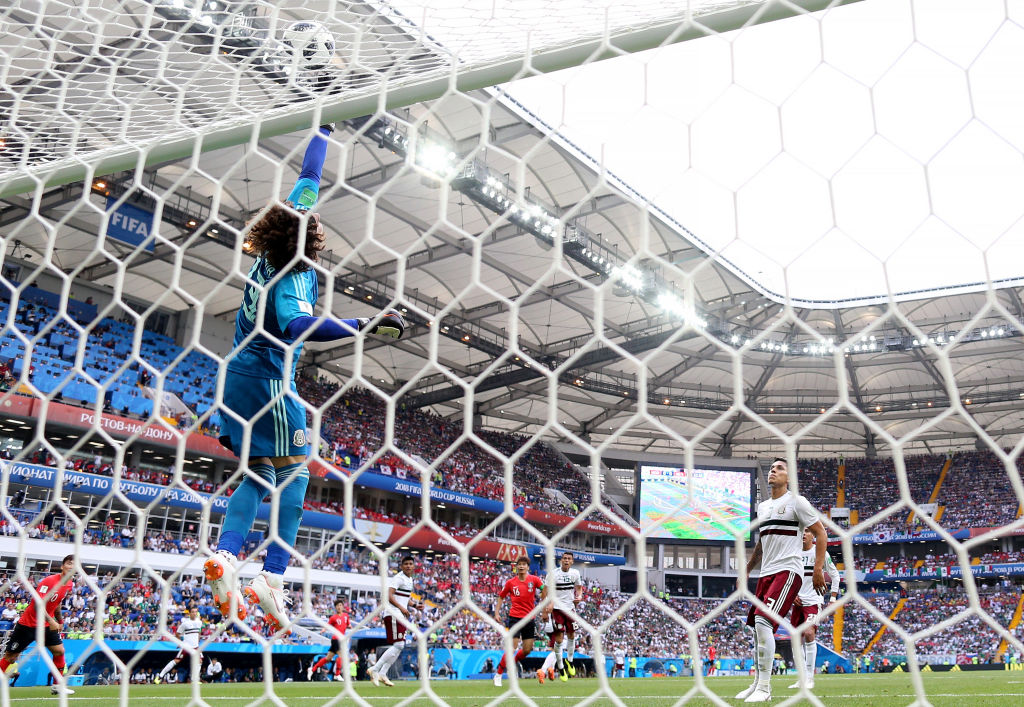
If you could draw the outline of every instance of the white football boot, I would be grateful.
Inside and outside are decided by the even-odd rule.
[[[265,615],[265,619],[275,631],[287,630],[291,623],[287,610],[287,605],[290,601],[283,587],[283,576],[262,570],[243,590],[245,596],[251,604],[258,604],[262,609]]]
[[[236,614],[239,621],[246,619],[247,613],[238,585],[235,556],[222,549],[206,560],[203,566],[205,576],[211,590],[216,607],[225,618],[231,614],[231,602],[234,597]]]
[[[757,686],[754,691],[747,696],[744,701],[746,703],[758,703],[767,702],[772,699],[770,688],[771,687]]]
[[[757,683],[756,681],[750,685],[750,686],[739,693],[735,695],[734,699],[739,700],[744,700],[754,692],[757,687]]]

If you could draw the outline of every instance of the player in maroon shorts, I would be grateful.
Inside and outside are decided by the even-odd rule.
[[[812,578],[814,589],[820,593],[826,589],[823,571],[827,541],[826,531],[815,510],[804,497],[790,492],[788,488],[788,465],[785,459],[778,458],[773,461],[768,477],[771,497],[757,505],[759,536],[747,565],[748,576],[760,563],[760,573],[755,592],[757,599],[766,606],[766,610],[754,604],[749,611],[747,624],[754,629],[756,678],[753,684],[735,697],[746,702],[765,702],[771,699],[770,678],[775,652],[774,634],[781,618],[788,615],[801,588],[804,569],[802,551],[804,529],[810,530],[816,540],[816,553]]]
[[[62,559],[61,573],[45,577],[36,589],[39,599],[34,600],[22,613],[17,623],[6,639],[0,663],[0,675],[4,674],[10,665],[17,662],[19,656],[30,644],[37,640],[38,622],[41,617],[44,621],[43,645],[52,654],[52,672],[54,680],[51,690],[54,695],[62,694],[69,695],[75,693],[64,685],[65,651],[61,635],[62,621],[60,608],[64,599],[73,587],[71,579],[75,572],[75,555],[68,555]]]
[[[389,646],[382,654],[374,665],[368,669],[368,677],[376,688],[382,683],[386,686],[393,688],[394,684],[388,677],[387,673],[400,656],[406,644],[405,637],[411,623],[410,608],[414,608],[419,604],[411,599],[414,588],[413,577],[416,571],[415,558],[411,555],[404,555],[401,560],[400,566],[401,570],[389,580],[383,620],[385,629],[386,642]]]
[[[791,624],[795,627],[806,624],[802,637],[805,670],[803,676],[795,683],[789,686],[790,690],[802,688],[813,689],[817,650],[816,635],[816,624],[818,615],[824,604],[823,596],[815,591],[814,587],[805,580],[813,574],[816,551],[813,534],[809,530],[805,530],[803,536],[804,583],[792,609]],[[838,597],[841,578],[839,572],[830,556],[826,553],[824,570],[831,582],[831,597],[834,602]]]
[[[536,605],[536,591],[541,590],[541,600],[547,596],[547,587],[539,577],[529,574],[529,559],[523,556],[516,561],[515,575],[507,581],[499,593],[499,600],[495,608],[494,619],[501,623],[501,610],[505,597],[511,597],[511,605],[505,625],[510,629],[533,612]],[[513,645],[518,648],[513,661],[517,664],[532,651],[535,637],[535,627],[533,619],[529,617],[522,628],[513,633]],[[495,686],[501,687],[501,676],[505,668],[507,655],[503,653],[494,677]]]
[[[550,619],[553,625],[551,636],[551,646],[556,658],[556,667],[563,682],[576,673],[573,661],[576,649],[575,626],[572,616],[582,599],[582,578],[578,569],[573,568],[574,556],[572,552],[566,550],[561,556],[559,565],[548,578],[548,584],[554,584],[554,598],[553,605],[548,605],[542,613],[542,622],[546,622]],[[563,637],[567,637],[566,650],[563,654]]]
[[[342,651],[342,638],[350,623],[349,616],[345,609],[345,604],[343,600],[338,600],[335,604],[336,613],[329,618],[328,623],[331,637],[330,651],[307,669],[307,681],[311,681],[315,673],[324,665],[330,662],[333,657],[334,661],[334,677],[335,681],[343,679],[341,675],[342,661],[341,655]]]

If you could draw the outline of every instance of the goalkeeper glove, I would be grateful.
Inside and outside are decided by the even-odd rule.
[[[403,335],[407,325],[404,319],[398,311],[393,309],[388,311],[374,321],[375,318],[358,318],[358,327],[359,331],[368,331],[373,334],[389,337],[398,340]]]

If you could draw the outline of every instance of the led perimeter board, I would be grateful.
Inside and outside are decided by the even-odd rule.
[[[753,470],[723,467],[700,466],[694,470],[654,463],[638,462],[637,467],[637,510],[641,531],[647,532],[649,540],[660,540],[699,544],[715,543],[732,544],[738,534],[746,543],[751,541],[751,520],[753,516],[755,495]]]

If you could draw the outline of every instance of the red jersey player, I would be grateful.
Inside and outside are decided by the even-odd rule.
[[[812,575],[813,588],[820,594],[826,589],[823,571],[827,534],[815,510],[805,497],[791,493],[788,488],[788,465],[785,459],[778,458],[773,461],[768,477],[771,497],[757,505],[759,536],[747,565],[748,575],[760,564],[760,573],[755,592],[759,603],[750,608],[747,624],[754,629],[756,678],[754,683],[735,697],[746,702],[768,702],[771,698],[770,678],[775,654],[775,633],[781,617],[789,614],[802,585],[804,569],[802,536],[806,528],[813,534],[817,543]]]
[[[10,665],[17,662],[19,655],[38,638],[38,619],[44,620],[43,644],[52,656],[52,672],[55,679],[51,688],[52,694],[75,694],[63,684],[63,671],[65,667],[65,650],[60,632],[62,625],[60,605],[73,586],[71,579],[75,572],[75,555],[68,555],[62,560],[61,573],[45,577],[35,590],[38,596],[22,613],[17,623],[8,636],[0,663],[0,675],[4,674]]]
[[[535,628],[533,618],[528,618],[536,605],[536,591],[541,590],[543,599],[547,594],[547,587],[539,577],[529,574],[529,559],[523,556],[516,561],[515,575],[507,581],[499,593],[499,601],[495,608],[495,621],[501,622],[501,610],[505,597],[511,597],[511,607],[505,625],[511,630],[515,625],[525,622],[523,626],[513,632],[513,647],[520,645],[513,661],[518,663],[532,651],[535,637]],[[494,685],[501,687],[501,676],[505,668],[507,654],[503,654],[494,677]]]
[[[335,604],[336,613],[328,619],[329,630],[331,641],[329,652],[308,668],[307,673],[307,680],[311,681],[318,670],[334,658],[334,679],[338,681],[343,680],[341,672],[342,666],[342,639],[350,624],[349,616],[345,609],[345,602],[339,599]]]

